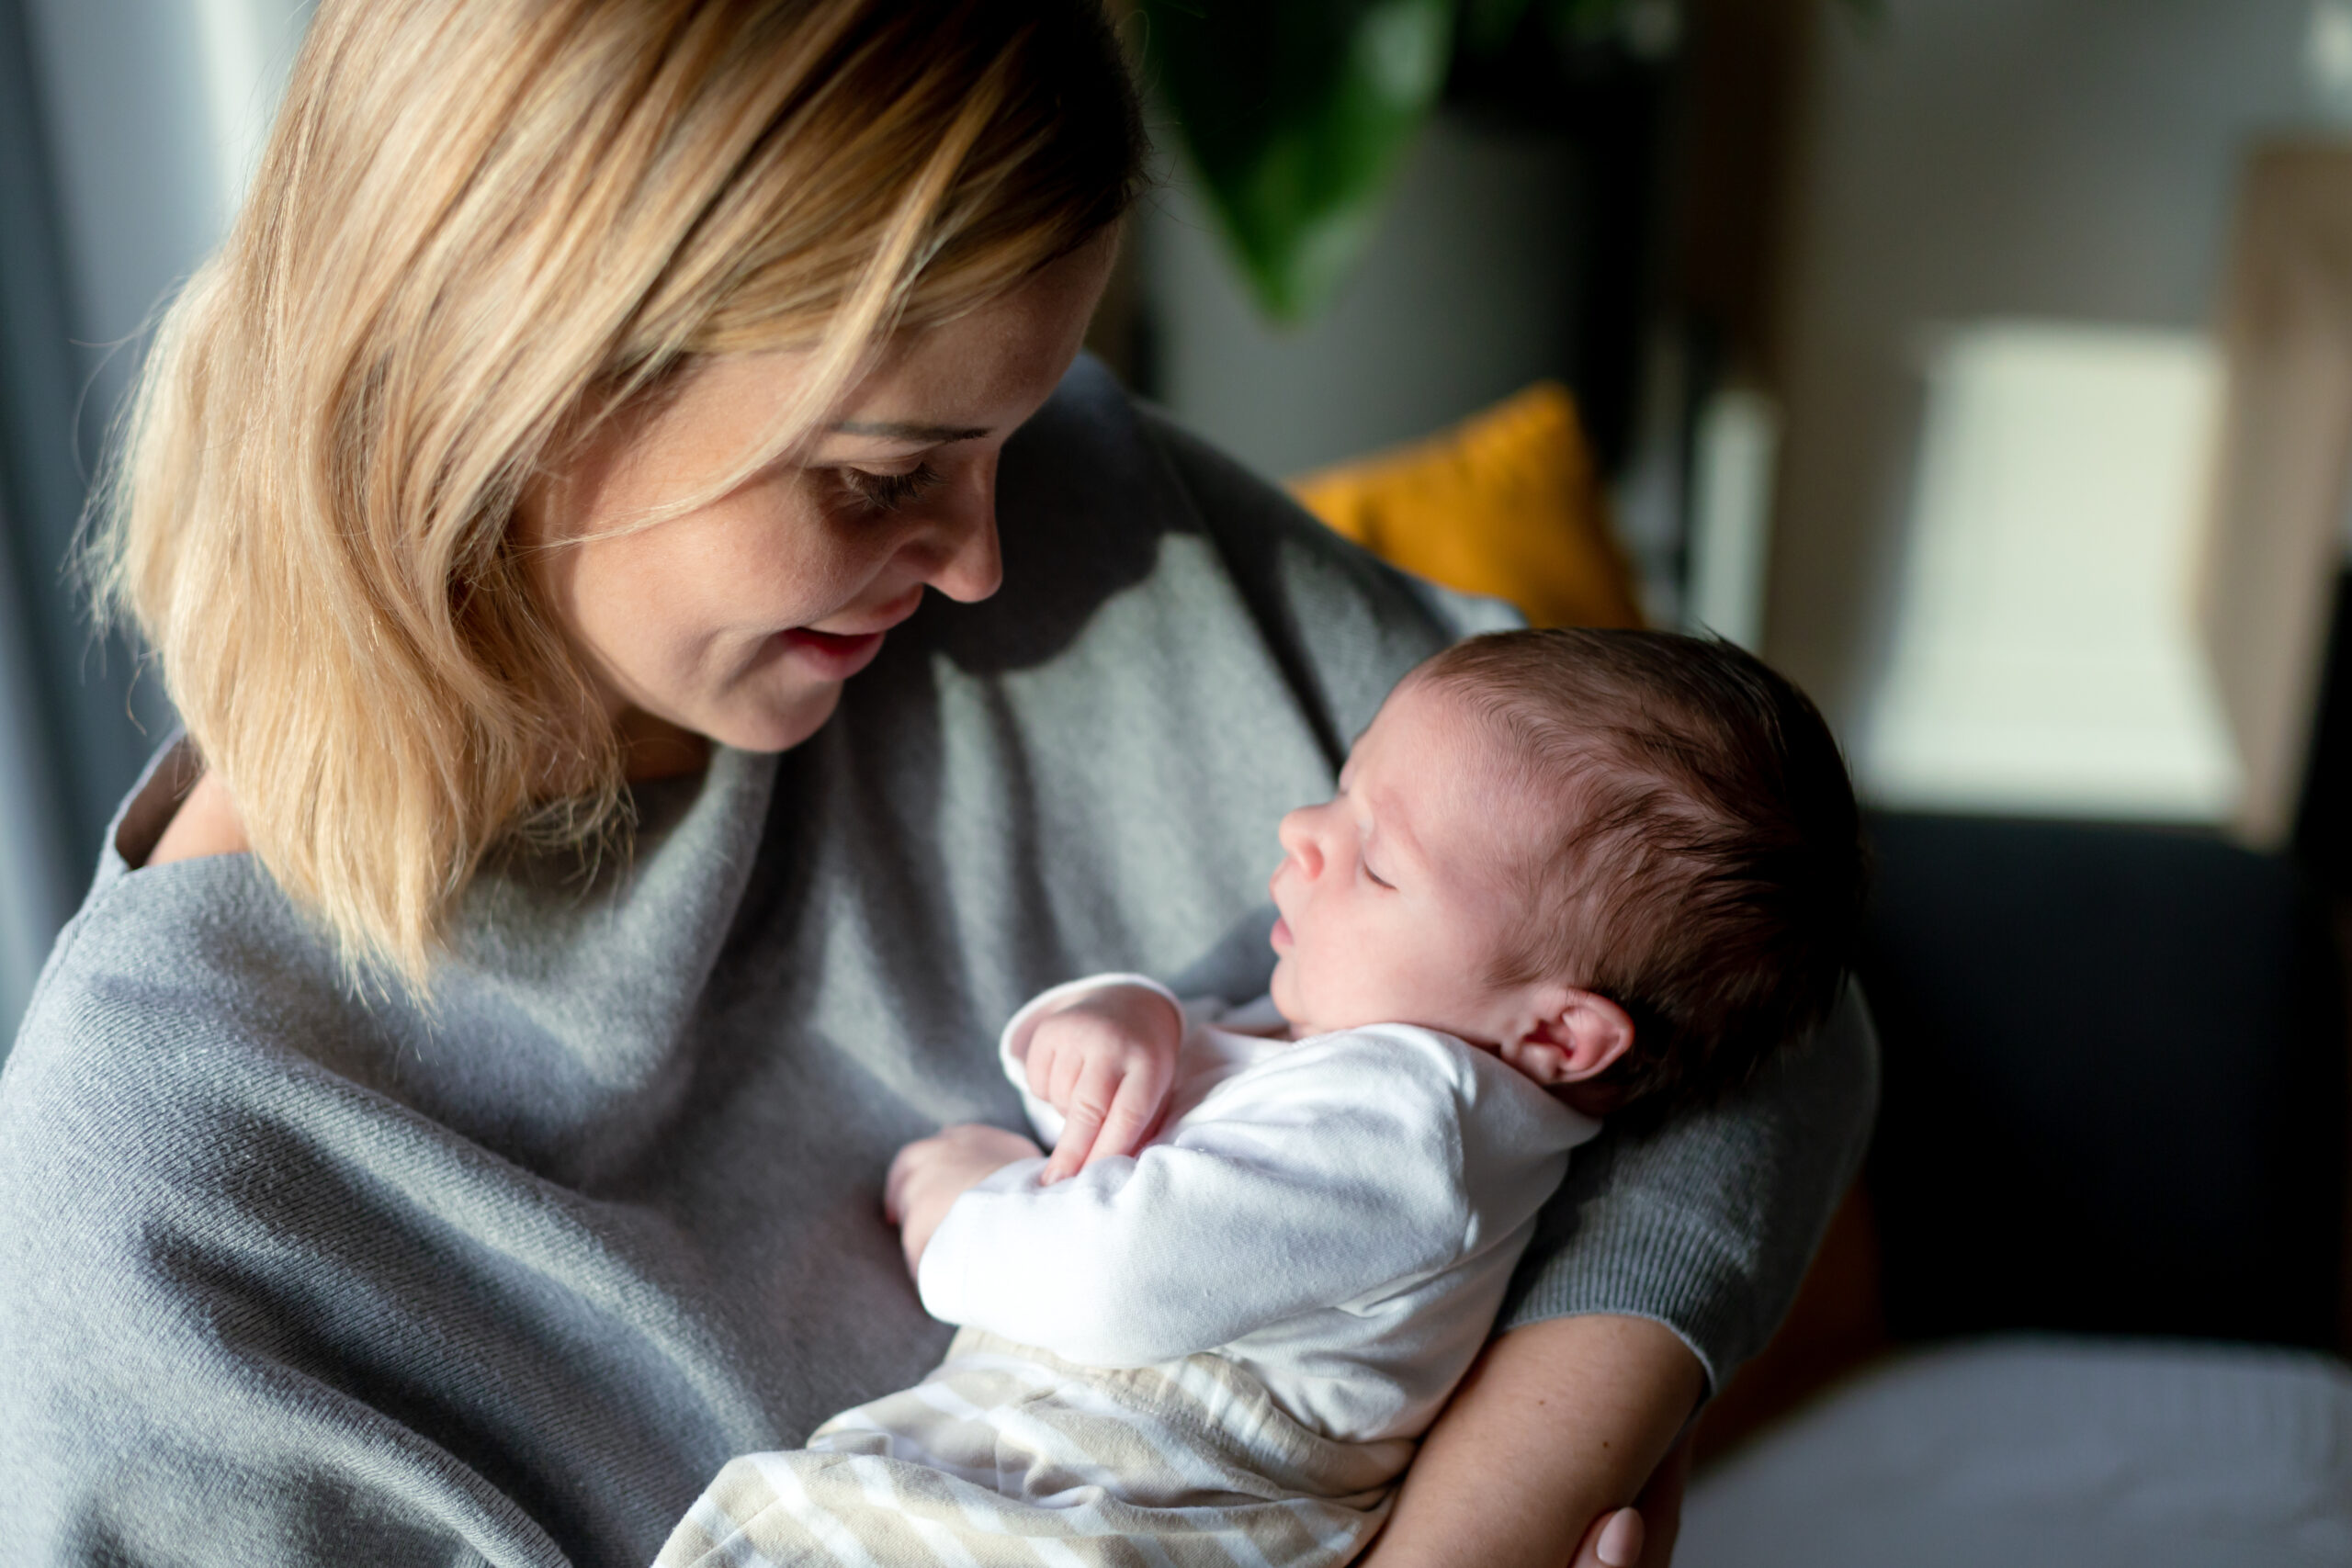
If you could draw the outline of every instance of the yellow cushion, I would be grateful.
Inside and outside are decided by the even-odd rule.
[[[1305,505],[1332,528],[1402,569],[1447,587],[1510,601],[1535,626],[1637,626],[1643,624],[1628,563],[1611,533],[1605,499],[1569,392],[1556,382],[1537,383],[1437,437],[1294,479],[1290,488]]]

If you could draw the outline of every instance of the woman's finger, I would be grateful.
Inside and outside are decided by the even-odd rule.
[[[1643,1517],[1635,1508],[1622,1508],[1596,1518],[1587,1531],[1571,1563],[1571,1568],[1635,1568],[1643,1562],[1646,1531]]]
[[[1596,1555],[1606,1568],[1635,1568],[1644,1556],[1645,1529],[1643,1516],[1634,1508],[1617,1510],[1604,1520],[1596,1543]]]
[[[1634,1502],[1644,1521],[1647,1568],[1662,1568],[1669,1562],[1679,1536],[1680,1512],[1692,1455],[1692,1434],[1688,1430],[1657,1467]]]

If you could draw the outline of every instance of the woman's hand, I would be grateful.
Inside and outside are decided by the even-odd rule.
[[[1691,1438],[1687,1432],[1652,1474],[1633,1506],[1595,1518],[1569,1568],[1668,1568],[1679,1532],[1679,1516],[1691,1458]]]
[[[1366,1568],[1666,1568],[1677,1532],[1687,1448],[1677,1441],[1703,1388],[1699,1360],[1675,1334],[1649,1319],[1592,1314],[1539,1323],[1505,1334],[1488,1345],[1421,1446],[1386,1526],[1361,1562]],[[1637,1495],[1643,1530],[1615,1517]]]
[[[944,1128],[937,1134],[905,1145],[894,1158],[885,1181],[885,1217],[900,1227],[902,1247],[910,1276],[918,1273],[921,1258],[931,1237],[958,1196],[1008,1164],[1042,1156],[1043,1150],[1027,1137],[987,1124],[959,1124]]]
[[[1162,992],[1121,983],[1086,992],[1034,1025],[1024,1062],[1030,1092],[1062,1114],[1065,1125],[1041,1179],[1048,1185],[1072,1176],[1095,1160],[1133,1153],[1150,1137],[1165,1108],[1184,1030],[1182,1013]]]

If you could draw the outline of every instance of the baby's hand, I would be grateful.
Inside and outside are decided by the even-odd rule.
[[[1121,984],[1086,992],[1033,1026],[1024,1060],[1030,1092],[1060,1111],[1066,1123],[1041,1179],[1046,1185],[1070,1177],[1094,1160],[1134,1153],[1149,1137],[1162,1113],[1171,1086],[1184,1026],[1182,1013],[1164,995],[1138,986]]]
[[[901,1229],[902,1247],[910,1274],[915,1274],[927,1243],[957,1198],[1005,1165],[1041,1156],[1043,1152],[1030,1138],[986,1124],[961,1124],[945,1127],[938,1134],[904,1145],[895,1157],[886,1179],[885,1215]]]

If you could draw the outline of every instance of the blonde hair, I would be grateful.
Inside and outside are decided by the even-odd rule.
[[[203,761],[227,783],[254,852],[289,897],[321,920],[356,975],[379,966],[421,988],[444,942],[450,909],[494,844],[520,829],[585,845],[611,829],[623,801],[619,745],[562,630],[536,595],[509,528],[521,494],[599,423],[702,356],[787,346],[816,349],[805,396],[772,449],[804,434],[892,331],[944,320],[995,297],[1117,220],[1134,190],[1142,146],[1130,85],[1094,0],[322,0],[248,199],[224,243],[165,314],[143,374],[85,561],[102,610],[137,623]]]

